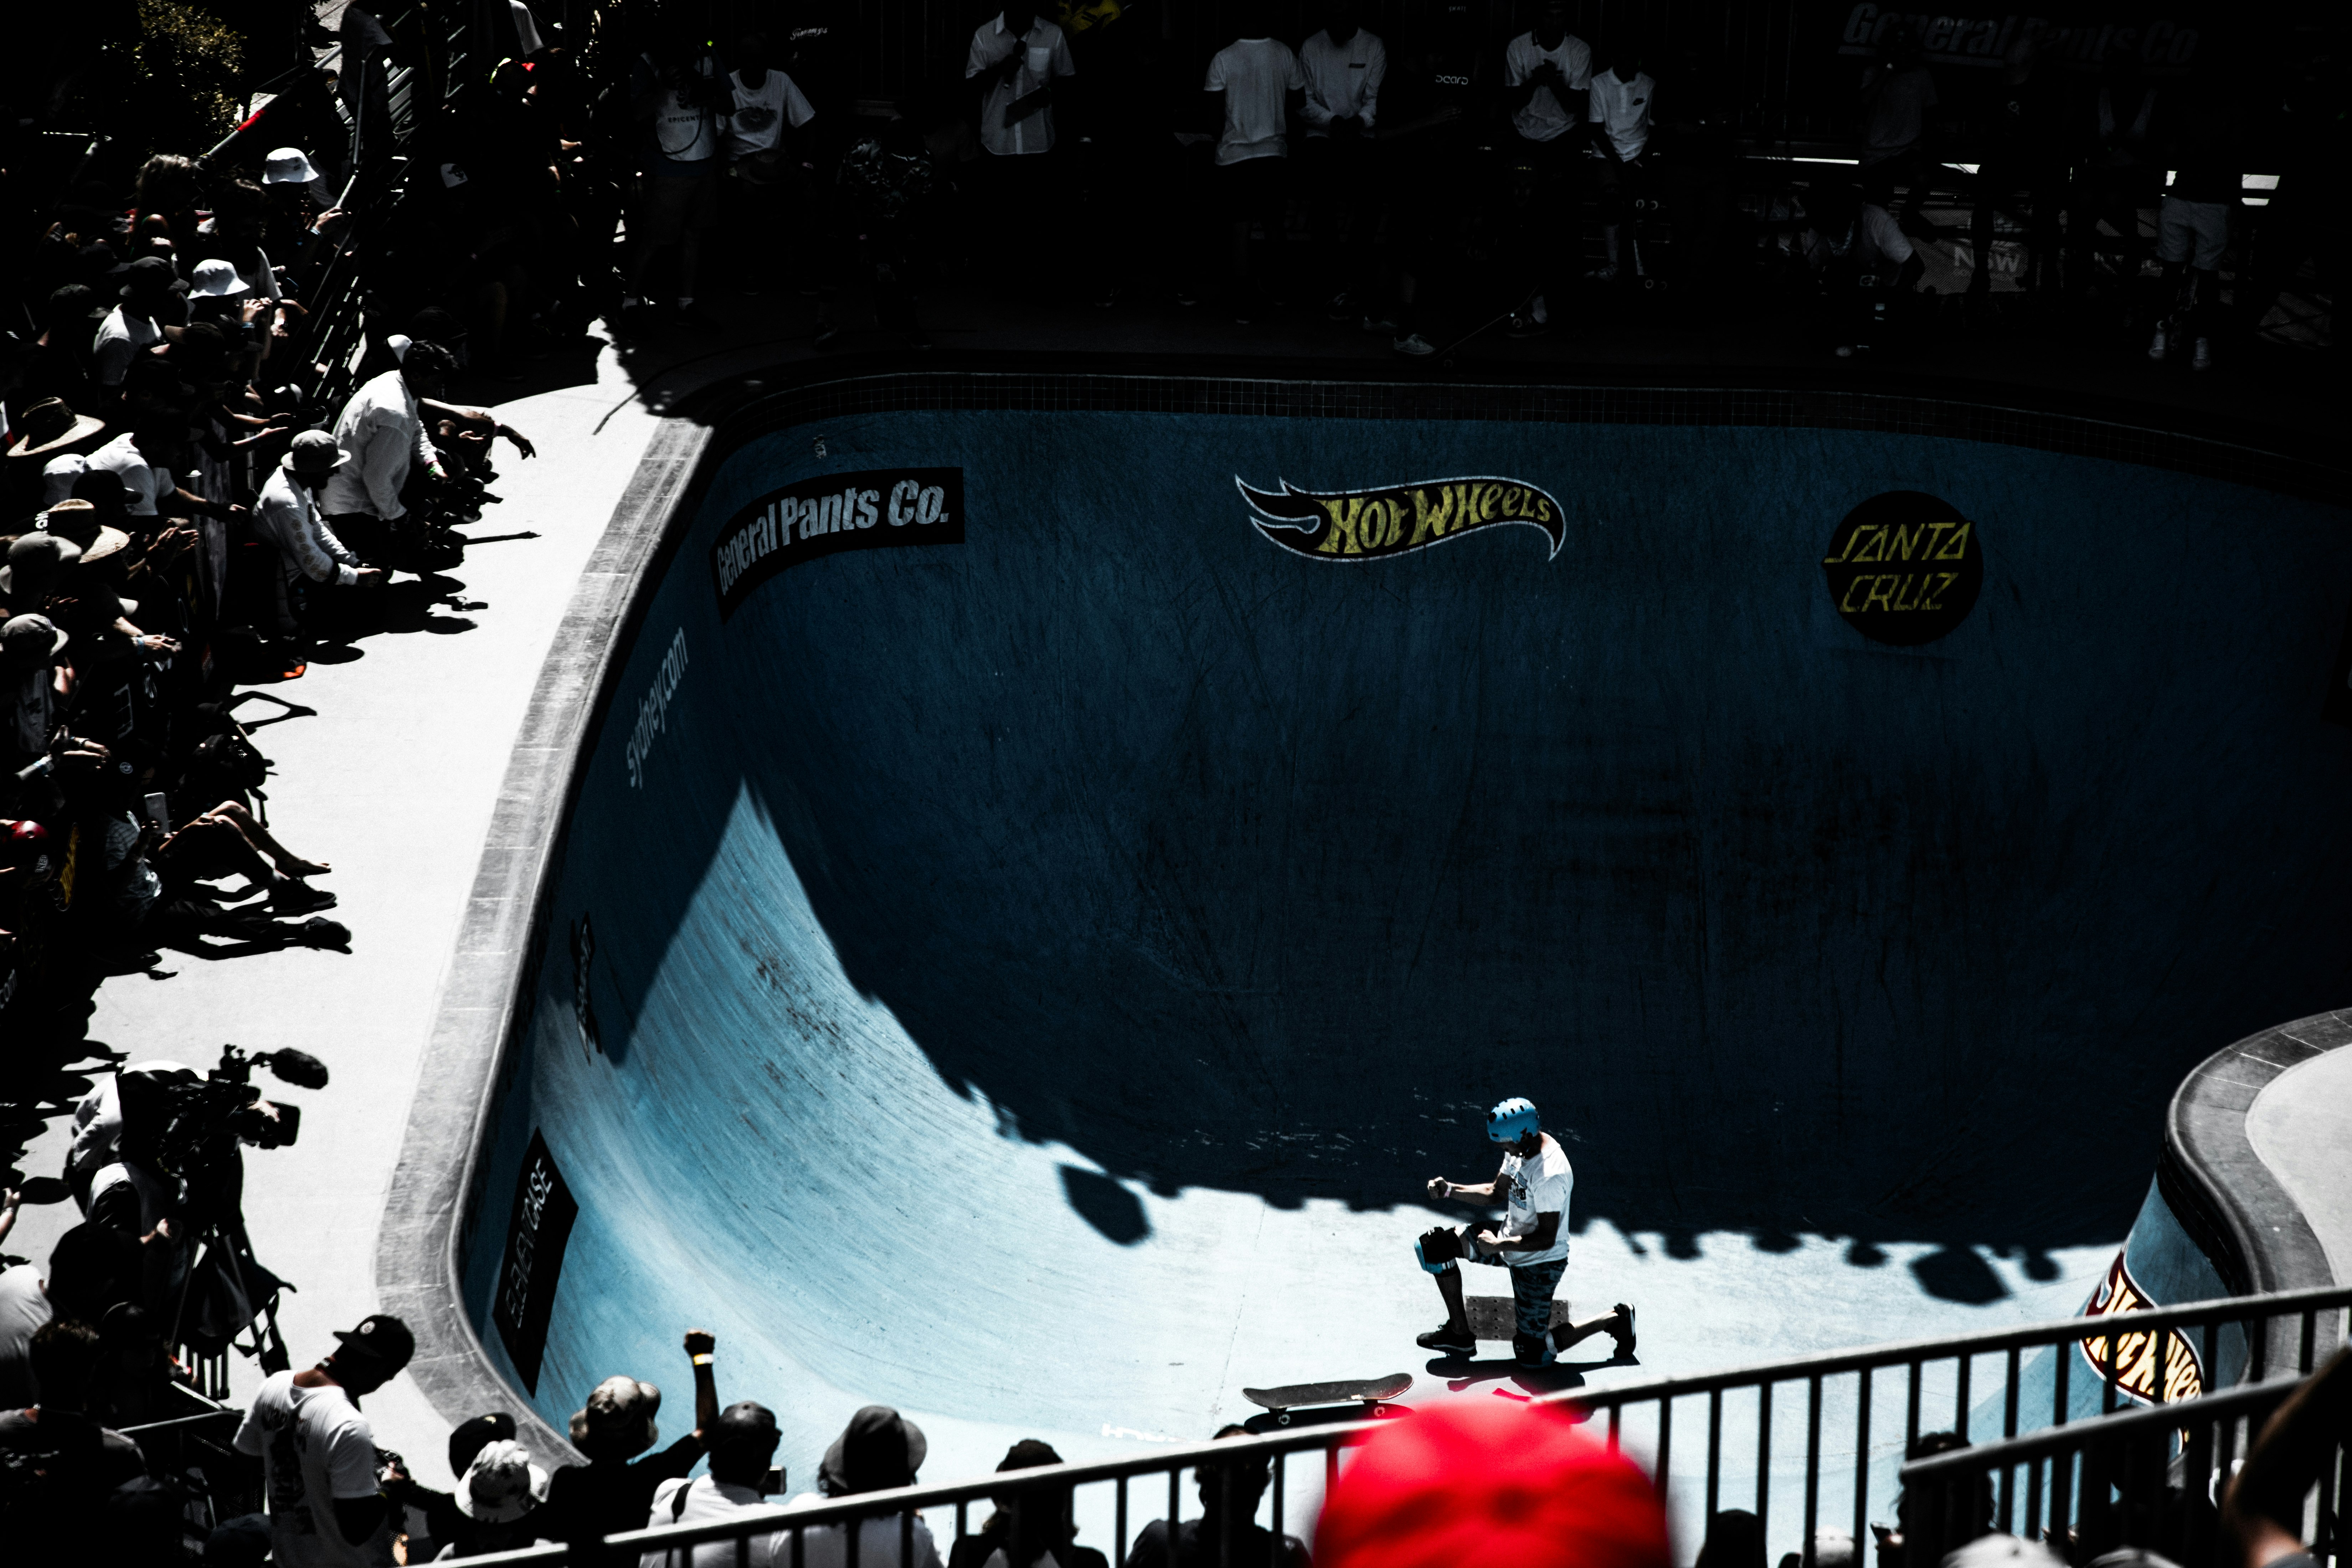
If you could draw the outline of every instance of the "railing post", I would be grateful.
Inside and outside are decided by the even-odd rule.
[[[1770,1498],[1771,1415],[1773,1384],[1769,1378],[1759,1384],[1759,1414],[1758,1420],[1756,1510],[1759,1534],[1764,1533],[1768,1527]]]
[[[1856,1458],[1853,1480],[1853,1538],[1855,1543],[1858,1568],[1869,1537],[1867,1530],[1868,1485],[1874,1368],[1864,1367],[1859,1377]]]
[[[1814,1539],[1817,1529],[1822,1379],[1818,1373],[1809,1379],[1802,1552],[1802,1568],[1815,1568]]]
[[[1657,1466],[1654,1486],[1662,1500],[1668,1497],[1668,1479],[1670,1464],[1673,1402],[1670,1396],[1660,1398],[1659,1434],[1657,1454]]]

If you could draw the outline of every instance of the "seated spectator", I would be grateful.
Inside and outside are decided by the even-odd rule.
[[[1504,51],[1504,79],[1514,132],[1514,162],[1522,172],[1522,223],[1536,259],[1531,289],[1523,307],[1515,312],[1508,330],[1515,336],[1532,337],[1549,331],[1565,298],[1567,282],[1579,271],[1581,184],[1591,66],[1591,47],[1568,30],[1565,0],[1545,0],[1534,27],[1509,41]]]
[[[1648,197],[1646,155],[1654,126],[1655,82],[1643,68],[1639,46],[1623,40],[1608,48],[1608,67],[1593,75],[1589,96],[1589,121],[1595,129],[1590,150],[1597,172],[1606,262],[1594,277],[1601,282],[1615,281],[1620,275],[1625,221],[1629,209],[1637,214]],[[1638,217],[1634,225],[1631,275],[1644,276],[1640,251]]]
[[[461,1520],[437,1552],[439,1559],[462,1559],[530,1546],[541,1541],[549,1523],[543,1505],[550,1477],[519,1443],[510,1438],[489,1441],[478,1450],[462,1474],[454,1505]]]
[[[1457,1401],[1423,1408],[1411,1420],[1387,1424],[1366,1440],[1327,1493],[1315,1540],[1325,1568],[1458,1568],[1466,1564],[1509,1564],[1511,1568],[1666,1568],[1670,1561],[1665,1515],[1655,1488],[1630,1458],[1580,1433],[1570,1412],[1558,1405]]]
[[[27,1361],[40,1400],[27,1408],[0,1413],[0,1463],[28,1484],[0,1489],[0,1538],[27,1564],[84,1561],[93,1525],[116,1487],[145,1474],[145,1461],[131,1439],[98,1423],[86,1413],[86,1398],[100,1362],[99,1331],[86,1322],[59,1319],[46,1323],[32,1335]]]
[[[404,1462],[393,1456],[383,1490],[405,1512],[404,1531],[408,1538],[407,1556],[411,1562],[430,1560],[465,1527],[467,1517],[458,1507],[456,1495],[423,1486],[408,1475]],[[450,1474],[461,1479],[467,1476],[476,1456],[493,1442],[514,1439],[518,1429],[514,1417],[501,1411],[475,1416],[456,1426],[448,1437],[446,1454]]]
[[[1053,83],[1076,74],[1067,40],[1059,25],[1039,11],[1034,0],[1009,0],[1003,10],[973,31],[967,55],[963,78],[977,96],[976,113],[982,156],[971,167],[984,219],[980,253],[984,269],[1009,278],[1024,277],[1059,247],[1069,195],[1055,180],[1060,164],[1050,156],[1057,143]]]
[[[740,1401],[721,1412],[709,1429],[709,1473],[706,1478],[668,1479],[656,1489],[641,1528],[715,1523],[744,1512],[772,1513],[765,1500],[772,1457],[781,1436],[772,1412],[752,1401]],[[641,1560],[641,1568],[719,1568],[723,1564],[745,1568],[747,1556],[739,1556],[733,1542],[698,1545],[686,1552],[646,1552]],[[788,1537],[754,1535],[748,1542],[748,1568],[777,1568],[791,1562]]]
[[[1308,202],[1310,227],[1325,281],[1337,289],[1326,310],[1331,321],[1358,319],[1370,303],[1373,279],[1368,258],[1381,210],[1371,141],[1389,59],[1383,40],[1359,26],[1355,0],[1326,0],[1325,27],[1304,41],[1298,59],[1307,85],[1300,110],[1306,131],[1300,145],[1300,184]]]
[[[656,1455],[630,1463],[656,1442],[660,1389],[625,1375],[605,1379],[569,1421],[572,1444],[588,1458],[586,1465],[562,1467],[552,1473],[546,1505],[549,1514],[547,1534],[576,1544],[643,1527],[656,1488],[664,1481],[686,1477],[704,1456],[707,1437],[719,1414],[714,1374],[715,1339],[707,1330],[688,1329],[683,1342],[693,1370],[695,1429]]]
[[[100,324],[92,341],[92,372],[103,393],[120,393],[133,356],[163,341],[162,324],[179,324],[185,313],[180,300],[190,285],[176,276],[170,262],[149,256],[124,266],[118,303]]]
[[[1239,14],[1242,35],[1213,56],[1202,86],[1216,100],[1222,121],[1214,155],[1223,217],[1231,226],[1231,302],[1235,321],[1245,324],[1269,306],[1284,302],[1289,121],[1303,106],[1307,79],[1295,53],[1272,36],[1272,15],[1266,0],[1244,0]],[[1262,234],[1266,247],[1253,266],[1253,234]]]
[[[1049,1568],[1106,1568],[1107,1559],[1097,1550],[1075,1545],[1074,1489],[1067,1484],[995,1494],[991,1497],[996,1510],[976,1532],[954,1542],[947,1568],[1032,1568],[1041,1563]],[[998,1473],[1064,1463],[1057,1452],[1040,1440],[1025,1439],[1013,1444],[997,1468]]]
[[[263,486],[253,510],[254,532],[278,552],[278,569],[274,577],[278,627],[282,633],[346,627],[348,602],[352,594],[382,584],[383,569],[363,564],[357,553],[341,540],[320,510],[319,494],[350,460],[331,434],[307,430],[296,436],[290,451]]]
[[[306,878],[328,873],[331,867],[291,855],[240,802],[226,800],[182,824],[157,845],[150,858],[164,880],[166,894],[185,891],[191,883],[239,873],[248,879],[248,888],[232,898],[267,890],[273,913],[306,914],[334,906],[334,896],[308,887]]]
[[[833,1500],[913,1486],[929,1446],[919,1428],[888,1406],[870,1405],[860,1409],[823,1457],[818,1480],[824,1498]],[[898,1568],[904,1513],[886,1513],[859,1521],[856,1545],[860,1568]],[[803,1568],[848,1568],[847,1531],[839,1524],[819,1524],[803,1531]],[[943,1568],[929,1526],[918,1516],[911,1519],[912,1554],[905,1568]],[[775,1564],[791,1563],[791,1535],[786,1530],[770,1539]],[[807,1507],[818,1500],[805,1493],[790,1506]]]
[[[392,1511],[380,1485],[373,1428],[354,1401],[388,1383],[404,1368],[414,1352],[414,1338],[400,1319],[378,1313],[363,1320],[352,1331],[336,1332],[339,1349],[310,1370],[273,1373],[258,1388],[234,1440],[236,1451],[261,1458],[269,1500],[273,1560],[290,1564],[375,1563],[390,1562]]]
[[[1196,1472],[1202,1515],[1178,1524],[1171,1552],[1168,1520],[1154,1520],[1139,1532],[1127,1558],[1126,1568],[1250,1568],[1276,1561],[1273,1532],[1255,1522],[1256,1510],[1271,1479],[1270,1461],[1260,1456],[1223,1464],[1202,1464]],[[1310,1568],[1307,1546],[1296,1538],[1286,1535],[1281,1542],[1281,1559],[1287,1568]],[[1216,1441],[1252,1436],[1240,1425],[1227,1425],[1213,1435]]]

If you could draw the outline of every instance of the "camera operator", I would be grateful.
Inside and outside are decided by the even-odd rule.
[[[707,40],[690,20],[674,16],[664,21],[658,41],[633,63],[629,99],[632,113],[645,129],[639,150],[640,181],[628,222],[629,236],[623,310],[645,306],[646,272],[655,255],[665,247],[677,246],[676,316],[679,321],[702,324],[707,318],[694,310],[703,236],[719,219],[722,118],[733,109],[734,89]]]
[[[375,1313],[349,1331],[337,1331],[338,1350],[309,1371],[278,1371],[262,1383],[234,1440],[237,1451],[262,1458],[271,1530],[272,1561],[285,1568],[364,1568],[391,1562],[393,1510],[382,1489],[373,1432],[359,1407],[359,1399],[387,1384],[404,1368],[414,1352],[413,1335],[396,1317]]]
[[[341,413],[333,435],[343,462],[330,474],[317,501],[335,536],[371,565],[392,566],[393,533],[407,519],[414,484],[425,474],[442,477],[439,455],[429,437],[418,399],[439,397],[454,367],[453,356],[438,344],[394,337],[391,343],[399,363],[355,390]]]

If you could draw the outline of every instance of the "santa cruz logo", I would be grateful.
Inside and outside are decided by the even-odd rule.
[[[1540,530],[1549,541],[1549,560],[1565,542],[1565,515],[1559,502],[1544,489],[1518,479],[1486,477],[1461,478],[1374,489],[1326,492],[1304,491],[1284,480],[1279,494],[1255,489],[1236,477],[1236,487],[1257,516],[1252,520],[1266,539],[1296,553],[1319,558],[1360,560],[1398,555],[1475,531],[1508,524],[1524,524]]]

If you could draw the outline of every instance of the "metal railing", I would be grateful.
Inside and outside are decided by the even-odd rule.
[[[2059,1544],[2077,1562],[2128,1545],[2191,1565],[2211,1562],[2220,1533],[2219,1502],[2238,1459],[2251,1447],[2263,1420],[2303,1383],[2284,1376],[2174,1404],[2126,1412],[1913,1461],[1899,1472],[1907,1502],[1904,1518],[1910,1562],[1934,1563],[1953,1547],[1990,1529]],[[2338,1552],[2345,1450],[2340,1440],[2321,1462],[2315,1493],[2307,1500],[2301,1535],[2323,1566]]]
[[[2168,1366],[2173,1343],[2201,1344],[2210,1368],[2233,1331],[2248,1348],[2247,1372],[2258,1382],[2269,1372],[2271,1327],[2284,1327],[2297,1373],[2308,1373],[2323,1343],[2336,1341],[2352,1288],[2331,1288],[2190,1304],[1869,1348],[1601,1390],[1569,1389],[1539,1400],[1580,1407],[1617,1445],[1645,1462],[1660,1491],[1686,1521],[1675,1534],[1688,1555],[1731,1492],[1727,1483],[1752,1480],[1759,1530],[1774,1512],[1802,1517],[1801,1553],[1810,1568],[1830,1467],[1825,1458],[1849,1462],[1834,1487],[1851,1486],[1855,1541],[1865,1542],[1872,1504],[1893,1505],[1902,1455],[1946,1407],[1963,1439],[1990,1405],[2006,1441],[2043,1415],[2023,1402],[2031,1352],[2053,1350],[2048,1426],[2062,1431],[2101,1424],[2076,1417],[2071,1391],[2080,1387],[2104,1414],[2130,1399],[2136,1342]],[[915,1519],[952,1510],[953,1541],[971,1534],[971,1503],[1068,1495],[1097,1542],[1108,1529],[1112,1563],[1124,1563],[1142,1519],[1183,1520],[1188,1469],[1208,1484],[1244,1488],[1245,1506],[1217,1510],[1221,1528],[1267,1531],[1266,1555],[1280,1568],[1285,1532],[1306,1536],[1343,1449],[1378,1427],[1372,1419],[1168,1448],[1118,1459],[1067,1464],[741,1514],[710,1525],[665,1526],[607,1538],[608,1561],[635,1563],[639,1553],[674,1551],[682,1568],[692,1546],[734,1542],[733,1563],[765,1560],[771,1537],[777,1568],[803,1568],[807,1531],[826,1526],[846,1537],[824,1552],[858,1568],[856,1521],[898,1520],[896,1547],[916,1563]],[[1805,1389],[1803,1450],[1775,1452],[1774,1391],[1786,1384]],[[1703,1445],[1707,1460],[1697,1475],[1678,1477],[1674,1467],[1675,1407],[1704,1400],[1703,1426],[1684,1443]],[[1873,1389],[1881,1373],[1902,1378],[1904,1419],[1878,1436]],[[554,1544],[467,1560],[484,1563],[558,1564],[591,1560]],[[1854,1379],[1850,1449],[1824,1442],[1837,1407],[1836,1379]],[[2105,1375],[2075,1381],[2070,1362],[2087,1342],[2100,1345]],[[1299,1456],[1320,1455],[1321,1464],[1303,1476],[1291,1467]],[[1975,1364],[1992,1358],[1999,1378],[1979,1382]],[[1266,1471],[1263,1489],[1239,1475],[1258,1465]],[[1989,1447],[1968,1451],[1971,1458],[2003,1451]]]

